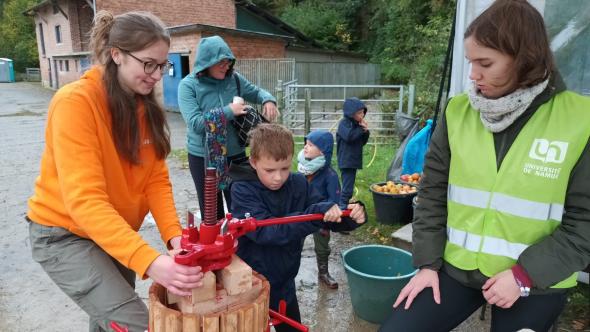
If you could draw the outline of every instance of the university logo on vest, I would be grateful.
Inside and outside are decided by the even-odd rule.
[[[545,165],[547,164],[560,164],[564,162],[566,156],[569,142],[559,141],[551,141],[541,138],[535,138],[529,151],[528,157],[531,159],[542,162],[542,164],[535,162],[526,162],[522,171],[526,174],[530,174],[551,179],[557,179],[561,170],[561,167],[553,167]]]

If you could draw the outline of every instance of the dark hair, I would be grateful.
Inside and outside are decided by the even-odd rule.
[[[257,126],[249,132],[250,154],[250,158],[257,160],[264,156],[273,158],[277,161],[287,159],[292,157],[294,152],[294,142],[292,133],[285,127],[281,125],[272,123],[264,123]]]
[[[157,158],[164,159],[171,150],[169,129],[163,109],[156,100],[153,90],[147,95],[143,96],[131,95],[124,91],[119,82],[117,76],[118,67],[111,57],[111,48],[116,47],[130,52],[142,50],[159,41],[163,41],[170,45],[170,37],[162,21],[151,13],[145,12],[130,12],[115,16],[106,11],[101,11],[96,14],[91,34],[90,47],[92,51],[93,61],[104,67],[103,79],[107,93],[112,125],[112,133],[118,153],[126,159],[135,164],[139,163],[140,136],[137,115],[135,111],[137,107],[137,98],[141,98],[144,104],[146,117]]]
[[[497,50],[512,57],[515,62],[515,70],[517,77],[517,88],[523,88],[538,84],[546,79],[555,69],[555,65],[543,19],[540,13],[530,4],[525,0],[497,0],[471,23],[465,32],[464,39],[473,36],[480,45]]]

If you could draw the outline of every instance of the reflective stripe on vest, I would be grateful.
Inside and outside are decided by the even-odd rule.
[[[563,204],[555,203],[542,203],[515,197],[500,193],[493,193],[475,189],[467,188],[455,185],[449,184],[448,189],[448,200],[461,204],[473,207],[482,208],[488,207],[495,210],[517,216],[542,221],[552,220],[561,222],[564,210]]]
[[[507,257],[517,260],[520,255],[528,246],[528,245],[520,243],[512,243],[500,238],[486,236],[482,236],[470,233],[451,227],[447,227],[447,233],[448,241],[469,251],[478,252]]]

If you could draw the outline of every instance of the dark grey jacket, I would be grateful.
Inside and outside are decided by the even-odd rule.
[[[561,225],[549,236],[538,243],[527,248],[519,257],[518,262],[527,271],[533,282],[533,293],[539,293],[555,291],[550,286],[585,268],[590,262],[590,145],[587,144],[577,164],[571,172],[564,206],[565,210]],[[451,153],[449,144],[446,120],[443,114],[434,132],[426,157],[424,171],[413,228],[414,263],[415,267],[426,267],[438,270],[442,268],[451,276],[465,285],[479,289],[488,278],[477,270],[471,271],[460,270],[442,260],[446,239],[447,207],[447,190]],[[494,134],[497,165],[498,169],[510,147],[520,131],[538,108],[551,100],[553,96],[565,90],[565,85],[559,74],[555,73],[551,77],[547,88],[532,102],[530,106],[516,121],[503,131]],[[473,167],[477,166],[476,160]]]

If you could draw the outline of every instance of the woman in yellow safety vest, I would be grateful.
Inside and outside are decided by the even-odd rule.
[[[420,270],[399,294],[390,317],[383,324],[380,331],[450,331],[487,302],[492,308],[492,331],[515,331],[525,328],[546,332],[556,320],[565,305],[567,289],[576,285],[577,272],[590,264],[590,99],[567,90],[555,66],[542,16],[527,0],[498,0],[473,21],[464,34],[465,56],[471,64],[470,78],[473,82],[467,92],[451,99],[440,122],[433,135],[426,159],[418,206],[413,224],[414,264]]]

